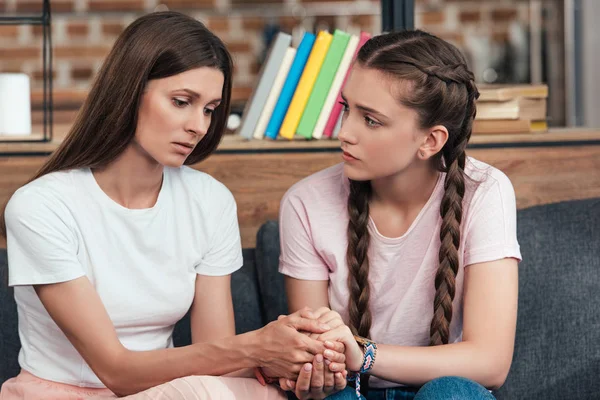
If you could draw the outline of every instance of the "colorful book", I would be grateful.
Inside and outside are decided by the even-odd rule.
[[[352,35],[349,41],[343,56],[324,104],[321,110],[312,134],[313,138],[318,139],[322,138],[325,126],[328,120],[340,91],[346,75],[351,63],[359,43],[359,37],[356,35]]]
[[[301,118],[297,128],[296,133],[308,139],[312,138],[314,129],[332,84],[350,38],[349,34],[338,29],[334,31],[332,40],[314,85]]]
[[[276,139],[289,106],[298,84],[314,44],[316,37],[313,33],[306,32],[303,37],[301,42],[298,48],[293,62],[270,119],[265,132],[265,136],[272,139]]]
[[[280,94],[285,81],[288,74],[296,53],[296,48],[288,47],[280,68],[276,76],[260,117],[257,123],[254,134],[254,139],[262,139],[264,136],[266,128]]]
[[[324,129],[323,136],[331,137],[342,110],[342,106],[340,103],[342,100],[341,96],[341,92],[347,80],[351,70],[351,66],[348,70],[338,96],[328,120],[326,124]],[[370,39],[371,35],[367,32],[361,32],[360,36],[359,43],[356,50],[353,61],[354,62],[359,51],[362,46]]]
[[[280,130],[280,135],[285,138],[289,139],[293,139],[297,128],[318,75],[332,40],[333,36],[328,31],[320,31],[317,36],[316,40],[297,87],[286,115]]]
[[[238,132],[243,137],[248,139],[252,138],[258,121],[270,92],[272,84],[279,70],[288,49],[291,43],[291,35],[283,32],[279,32],[273,41],[268,52],[264,63],[259,74],[259,79],[251,97],[246,103],[246,107],[242,115],[242,123]]]

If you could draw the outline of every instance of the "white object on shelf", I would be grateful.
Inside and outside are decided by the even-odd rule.
[[[0,73],[0,135],[30,135],[32,130],[30,90],[30,80],[28,75],[21,73]]]

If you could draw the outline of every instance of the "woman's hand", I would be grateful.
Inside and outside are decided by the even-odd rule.
[[[256,332],[256,339],[253,351],[253,357],[257,360],[257,364],[262,367],[269,376],[296,379],[304,363],[312,363],[315,355],[322,354],[326,350],[323,342],[311,338],[300,331],[322,334],[330,329],[328,325],[321,324],[318,320],[302,317],[301,313],[306,316],[309,310],[305,309],[288,316],[280,316],[277,321],[273,321]]]

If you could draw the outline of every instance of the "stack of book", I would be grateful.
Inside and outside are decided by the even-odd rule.
[[[350,68],[359,50],[372,35],[366,32],[355,35],[336,29],[333,34],[323,30],[315,34],[306,32],[297,48],[291,46],[292,36],[280,31],[273,40],[258,76],[258,80],[243,112],[238,134],[247,139],[325,139],[336,138],[341,125],[342,109],[341,90],[348,77]],[[546,131],[546,109],[547,87],[543,85],[487,85],[480,87],[481,95],[477,105],[477,116],[473,128],[473,134]]]
[[[323,30],[315,34],[306,32],[297,48],[291,47],[291,35],[280,31],[274,39],[261,69],[257,83],[242,115],[242,123],[238,131],[241,136],[248,139],[275,139],[279,138],[290,139],[300,138],[307,139],[316,139],[336,137],[341,121],[341,90],[347,78],[352,63],[363,44],[370,38],[370,34],[365,32],[355,35],[336,29],[333,34]]]
[[[544,132],[548,130],[547,119],[547,108],[548,86],[543,84],[522,84],[518,85],[479,85],[480,96],[477,103],[477,112],[473,127],[473,134],[502,134]]]

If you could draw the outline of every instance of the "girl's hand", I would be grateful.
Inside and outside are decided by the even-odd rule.
[[[319,340],[324,341],[324,345],[328,349],[323,353],[326,358],[335,346],[334,342],[339,342],[343,343],[345,347],[346,364],[348,371],[359,371],[361,368],[363,363],[364,357],[363,351],[361,347],[356,341],[349,327],[345,325],[341,325],[336,328],[330,330],[320,335]]]
[[[284,378],[280,379],[280,387],[284,390],[293,392],[299,400],[312,399],[324,399],[332,394],[342,390],[346,387],[346,379],[347,373],[344,367],[343,372],[330,373],[327,364],[327,360],[322,357],[322,355],[317,355],[312,364],[306,363],[303,367],[296,382]],[[333,365],[333,362],[328,365]]]

